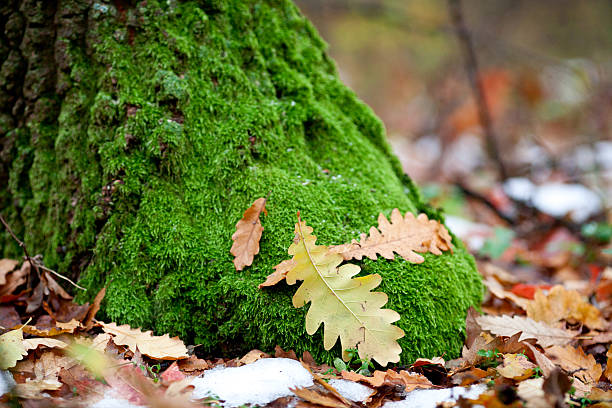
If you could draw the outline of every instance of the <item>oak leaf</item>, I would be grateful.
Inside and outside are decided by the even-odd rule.
[[[312,302],[306,316],[306,332],[311,335],[324,323],[324,347],[327,351],[332,348],[340,336],[342,350],[357,347],[360,359],[373,359],[383,366],[390,362],[399,362],[401,349],[396,340],[404,336],[403,330],[390,324],[400,319],[399,314],[393,310],[380,308],[388,302],[388,296],[381,292],[369,292],[380,284],[382,278],[377,274],[352,278],[361,271],[357,265],[349,264],[339,266],[343,257],[329,251],[328,247],[315,244],[316,238],[312,233],[313,229],[300,219],[299,214],[295,230],[297,240],[289,248],[288,253],[293,256],[295,264],[286,275],[286,280],[289,285],[295,284],[297,280],[303,281],[293,297],[293,306],[300,307]]]
[[[306,388],[297,387],[295,388],[290,388],[290,391],[303,400],[313,405],[298,404],[298,408],[300,406],[308,407],[313,406],[319,407],[340,408],[350,408],[351,405],[341,401],[332,394],[328,393],[321,393],[314,390]]]
[[[534,300],[529,302],[526,309],[528,318],[554,325],[562,320],[568,320],[574,322],[580,322],[593,329],[604,329],[607,325],[600,312],[596,307],[585,301],[581,295],[575,290],[567,290],[563,287],[559,285],[555,286],[546,294],[541,290],[537,290],[534,296]]]
[[[235,256],[234,263],[236,270],[240,271],[246,266],[251,266],[255,255],[259,253],[259,243],[263,230],[259,217],[262,211],[265,211],[266,198],[258,198],[244,213],[242,218],[236,225],[236,231],[232,236],[233,244],[230,250],[231,254]]]
[[[373,260],[377,260],[377,253],[387,259],[394,259],[394,252],[403,257],[406,261],[414,263],[424,263],[424,258],[415,252],[430,252],[437,255],[451,249],[451,236],[443,225],[437,221],[428,219],[427,215],[421,213],[416,217],[408,211],[403,218],[397,207],[391,212],[391,222],[381,213],[378,218],[379,228],[371,227],[369,236],[361,233],[360,241],[354,240],[350,243],[331,247],[331,251],[342,255],[345,260],[356,259],[360,260],[365,256]]]
[[[536,339],[537,343],[544,347],[556,345],[565,345],[571,342],[575,338],[575,333],[565,330],[553,327],[541,322],[537,322],[530,318],[519,316],[515,316],[511,317],[507,315],[495,316],[487,316],[478,316],[476,320],[483,330],[487,330],[496,335],[511,337],[520,332],[519,341],[530,339]]]
[[[391,369],[385,371],[376,370],[371,376],[366,376],[354,372],[342,371],[341,374],[342,378],[351,381],[365,383],[375,388],[378,388],[387,385],[393,386],[400,385],[404,387],[404,392],[410,392],[417,388],[424,389],[435,387],[428,378],[423,375],[402,370],[399,373]]]
[[[136,352],[136,348],[141,353],[155,359],[170,360],[188,358],[187,349],[182,341],[177,337],[170,338],[168,334],[161,336],[153,336],[151,331],[144,332],[139,329],[133,329],[128,325],[124,325],[118,326],[114,323],[105,323],[101,322],[102,329],[106,332],[114,336],[112,339],[115,344],[127,346],[132,352]]]
[[[23,343],[23,331],[20,329],[16,329],[0,335],[0,369],[4,370],[15,366],[17,362],[23,358],[23,356],[27,355],[26,349]]]
[[[601,365],[597,363],[593,355],[586,355],[581,347],[575,348],[568,346],[563,347],[559,346],[554,346],[545,350],[546,355],[555,363],[586,385],[588,386],[597,383],[603,372]]]
[[[524,354],[505,354],[503,357],[503,363],[495,369],[503,377],[519,381],[529,378],[533,375],[536,365],[529,361]]]
[[[275,272],[267,276],[266,281],[258,285],[258,288],[273,286],[283,280],[286,276],[288,272],[294,265],[293,259],[289,260],[285,260],[280,263],[274,267]]]
[[[51,338],[32,338],[23,340],[23,344],[26,350],[30,350],[35,349],[39,346],[42,346],[50,348],[61,348],[59,349],[66,348],[69,344],[63,341]]]

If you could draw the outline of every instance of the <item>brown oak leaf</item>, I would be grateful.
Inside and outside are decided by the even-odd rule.
[[[245,266],[249,266],[252,264],[254,257],[259,251],[259,241],[264,230],[259,219],[260,213],[265,211],[266,198],[258,198],[244,213],[242,218],[236,225],[236,232],[231,236],[234,242],[230,251],[235,257],[234,262],[236,270],[241,271]]]
[[[416,217],[408,211],[404,217],[396,207],[392,212],[390,221],[381,213],[378,218],[379,228],[371,227],[369,236],[361,233],[360,241],[354,240],[348,244],[329,247],[332,252],[341,254],[345,260],[356,259],[361,260],[364,256],[376,261],[378,254],[387,259],[393,259],[396,252],[407,261],[414,263],[424,263],[424,258],[415,252],[430,252],[439,256],[444,251],[451,250],[451,236],[443,225],[437,221],[428,219],[427,215],[421,213]]]

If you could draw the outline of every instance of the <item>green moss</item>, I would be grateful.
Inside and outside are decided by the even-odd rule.
[[[58,123],[49,129],[49,143],[30,152],[29,183],[23,181],[23,167],[16,163],[12,175],[13,190],[22,194],[23,211],[12,214],[12,221],[24,228],[31,251],[43,252],[48,265],[64,270],[86,268],[80,282],[91,290],[80,298],[91,298],[102,285],[109,285],[102,311],[108,319],[170,333],[198,343],[206,353],[239,353],[255,347],[270,351],[276,344],[299,351],[309,350],[321,361],[330,361],[340,350],[323,351],[320,331],[312,337],[304,333],[305,308],[295,310],[290,303],[295,288],[284,286],[263,291],[256,288],[287,254],[298,209],[323,244],[343,244],[375,224],[379,211],[389,215],[393,208],[440,217],[422,202],[417,190],[390,151],[382,125],[369,108],[339,81],[334,65],[325,54],[325,46],[309,23],[289,1],[232,1],[207,4],[152,1],[127,11],[121,18],[115,9],[91,11],[93,53],[86,64],[85,53],[72,43],[71,87],[63,102]],[[364,273],[380,273],[383,277],[381,289],[389,295],[389,306],[403,315],[398,325],[404,329],[402,362],[435,355],[456,356],[461,346],[466,309],[481,300],[482,287],[472,259],[458,242],[454,255],[428,256],[422,265],[409,264],[401,259],[362,262]],[[236,273],[229,250],[235,225],[251,202],[270,193],[260,252],[252,266]],[[4,254],[14,255],[18,249],[7,243]]]

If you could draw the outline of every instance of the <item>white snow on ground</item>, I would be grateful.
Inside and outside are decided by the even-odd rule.
[[[340,379],[330,379],[329,384],[333,387],[344,397],[352,401],[357,402],[362,402],[372,394],[373,389],[369,387],[362,384],[351,381]]]
[[[0,370],[0,396],[1,396],[8,392],[12,389],[15,384],[15,382],[13,378],[11,373],[8,371]]]
[[[409,393],[404,400],[398,401],[388,402],[383,405],[383,408],[435,408],[439,402],[455,402],[461,396],[472,399],[476,398],[488,388],[484,383],[467,388],[463,387],[455,387],[447,389],[441,389],[435,390],[431,389],[421,390],[415,390]]]
[[[142,408],[142,406],[132,404],[126,400],[116,398],[113,392],[109,392],[105,394],[103,399],[97,402],[90,407],[93,408]]]
[[[308,387],[313,385],[312,375],[296,360],[282,358],[266,358],[244,366],[228,368],[218,367],[205,372],[202,377],[195,378],[192,383],[195,388],[193,392],[193,399],[212,397],[225,401],[223,407],[237,407],[245,404],[264,405],[281,397],[293,395],[289,388],[300,387]]]
[[[547,183],[537,186],[527,179],[523,178],[511,178],[505,182],[503,187],[506,194],[512,198],[519,201],[529,202],[538,209],[543,212],[552,216],[558,217],[562,217],[569,214],[572,219],[576,222],[582,222],[602,210],[602,203],[601,199],[595,192],[580,184]]]

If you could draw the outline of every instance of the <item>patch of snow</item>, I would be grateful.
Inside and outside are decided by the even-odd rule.
[[[451,144],[447,151],[444,161],[441,165],[444,174],[468,174],[486,162],[486,154],[483,147],[482,139],[474,134],[466,132],[459,137],[456,141]]]
[[[113,391],[108,391],[110,392],[105,393],[104,398],[100,400],[91,406],[91,408],[142,408],[142,406],[132,404],[128,401],[123,399],[117,398]]]
[[[8,392],[15,386],[15,382],[13,378],[11,373],[8,371],[0,370],[0,397]]]
[[[580,184],[546,183],[539,186],[534,185],[531,181],[525,178],[511,178],[506,181],[503,186],[504,192],[510,197],[518,201],[529,202],[536,208],[545,213],[555,217],[562,217],[569,214],[572,219],[577,222],[582,222],[598,212],[602,210],[602,201],[598,194],[584,186]]]
[[[440,402],[456,402],[460,396],[471,399],[475,399],[482,393],[486,391],[487,387],[484,383],[469,388],[461,387],[456,387],[445,389],[433,390],[435,389],[415,390],[407,394],[406,399],[399,401],[388,402],[382,406],[385,408],[435,408]]]
[[[602,206],[601,199],[596,193],[582,185],[576,184],[547,183],[538,187],[532,198],[533,205],[541,211],[553,216],[560,217],[570,214],[571,218],[577,222],[582,222],[601,210]]]
[[[537,188],[530,180],[522,177],[515,178],[511,178],[507,179],[503,185],[503,191],[511,198],[518,201],[529,201],[533,196]]]
[[[612,142],[606,141],[600,141],[595,144],[596,159],[599,165],[604,168],[608,169],[612,169]]]
[[[192,383],[195,388],[192,395],[194,399],[213,397],[224,401],[223,407],[236,407],[246,404],[250,404],[263,406],[281,397],[293,395],[289,388],[300,387],[308,387],[313,385],[312,375],[298,361],[284,358],[265,358],[244,366],[228,368],[220,367],[204,372],[203,376],[195,378]]]
[[[373,393],[373,389],[365,385],[355,382],[342,379],[330,379],[329,384],[333,387],[344,397],[354,402],[363,402]]]
[[[476,223],[461,217],[449,215],[446,215],[445,219],[447,227],[456,235],[467,244],[468,248],[475,251],[479,250],[483,245],[487,238],[493,235],[493,229],[486,224]]]

